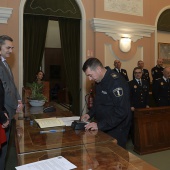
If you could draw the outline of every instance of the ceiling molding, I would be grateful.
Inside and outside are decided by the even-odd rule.
[[[0,7],[0,23],[7,23],[7,22],[10,17],[12,13],[13,8],[10,8]]]
[[[143,38],[144,37],[151,37],[151,35],[157,28],[154,26],[150,25],[146,25],[134,23],[126,22],[111,20],[101,19],[97,18],[93,18],[91,21],[91,25],[94,31],[97,32],[102,32],[106,34],[106,35],[111,37],[115,40],[120,40],[121,37],[127,37],[131,38],[132,41],[135,42],[138,40]]]

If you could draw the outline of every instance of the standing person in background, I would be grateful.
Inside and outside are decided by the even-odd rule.
[[[44,77],[45,75],[43,71],[39,70],[36,75],[36,81],[34,82],[40,83],[38,84],[43,83]]]
[[[126,70],[121,68],[121,62],[119,60],[115,60],[114,62],[114,66],[115,68],[113,70],[120,74],[124,77],[127,82],[129,81],[128,75]]]
[[[134,112],[136,108],[149,108],[149,86],[148,81],[142,79],[142,69],[139,67],[135,67],[133,71],[133,73],[134,79],[129,82],[130,92],[131,112],[132,110],[132,123],[130,132],[131,134],[132,140],[133,145],[134,143]]]
[[[161,78],[162,78],[163,74],[163,68],[164,70],[163,65],[163,58],[162,60],[161,58],[157,60],[157,65],[151,69],[152,76],[153,80],[153,84],[154,83],[156,79]]]
[[[142,75],[141,79],[146,80],[150,85],[150,80],[149,73],[147,69],[144,69],[144,62],[141,60],[140,59],[137,63],[137,66],[142,69]],[[135,78],[134,75],[133,73],[133,78]]]
[[[170,67],[165,67],[163,71],[163,76],[160,78],[156,79],[153,85],[153,96],[155,99],[157,106],[170,106]]]
[[[13,46],[13,39],[10,37],[6,35],[2,35],[1,37],[0,35],[0,78],[2,82],[4,90],[5,97],[4,106],[8,114],[10,124],[11,125],[11,121],[13,118],[16,112],[16,108],[18,112],[19,111],[23,108],[20,96],[14,82],[14,78],[11,70],[9,66],[6,61],[7,58],[10,57],[14,47]],[[5,159],[7,152],[9,138],[11,127],[12,126],[10,126],[6,129],[7,143],[2,147],[0,155],[0,162],[1,168],[2,170],[6,167],[4,167]]]
[[[98,129],[108,134],[114,138],[117,139],[119,145],[125,148],[130,127],[131,119],[131,115],[129,97],[129,89],[128,84],[124,78],[108,67],[103,67],[102,63],[96,58],[90,58],[84,63],[83,68],[82,68],[86,75],[88,77],[90,81],[95,81],[96,83],[96,91],[94,100],[92,108],[91,108],[87,114],[84,114],[81,118],[81,120],[86,122],[87,121],[93,118],[95,118],[96,122],[92,122],[85,125],[85,129],[88,130],[98,130]]]

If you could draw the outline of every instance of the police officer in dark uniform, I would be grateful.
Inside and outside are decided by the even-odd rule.
[[[161,58],[157,60],[157,65],[151,69],[152,76],[153,80],[153,84],[154,83],[156,79],[161,78],[162,78],[163,74],[163,68],[164,70],[163,65],[163,58],[162,60]]]
[[[155,83],[153,85],[153,95],[155,99],[157,106],[170,106],[170,84],[169,80],[170,76],[170,67],[166,67],[165,69],[164,67],[163,73],[163,77],[156,80],[155,79]]]
[[[131,109],[132,113],[132,122],[131,131],[132,143],[134,143],[134,110],[137,108],[149,108],[149,86],[148,81],[142,79],[142,69],[139,67],[135,67],[133,71],[134,78],[133,80],[129,82],[130,92]]]
[[[119,60],[115,60],[114,63],[115,68],[113,70],[120,74],[124,77],[127,82],[129,81],[128,75],[126,70],[121,68],[121,62]]]
[[[88,80],[94,80],[96,83],[96,93],[94,102],[93,106],[87,114],[84,114],[81,118],[82,121],[85,121],[89,120],[94,117],[96,121],[97,122],[92,122],[87,124],[85,127],[86,130],[101,130],[110,135],[118,141],[118,145],[119,145],[125,148],[126,146],[127,138],[130,127],[131,119],[130,105],[129,98],[129,88],[127,83],[125,79],[121,76],[112,70],[108,67],[103,67],[102,63],[96,58],[90,58],[84,63],[83,68],[83,70],[88,78],[90,79]]]

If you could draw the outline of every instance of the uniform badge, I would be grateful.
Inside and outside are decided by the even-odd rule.
[[[137,87],[135,84],[134,86],[135,90]]]
[[[161,81],[161,85],[164,85],[163,81],[162,83]]]
[[[113,73],[111,75],[114,79],[117,78],[117,75]]]
[[[158,72],[156,69],[155,72]]]
[[[113,92],[116,97],[121,97],[123,94],[123,89],[119,87],[119,88],[114,89]]]

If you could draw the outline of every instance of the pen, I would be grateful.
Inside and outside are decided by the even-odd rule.
[[[55,130],[42,131],[40,131],[40,134],[49,133],[64,132],[65,132],[65,129],[57,130],[53,129]]]

